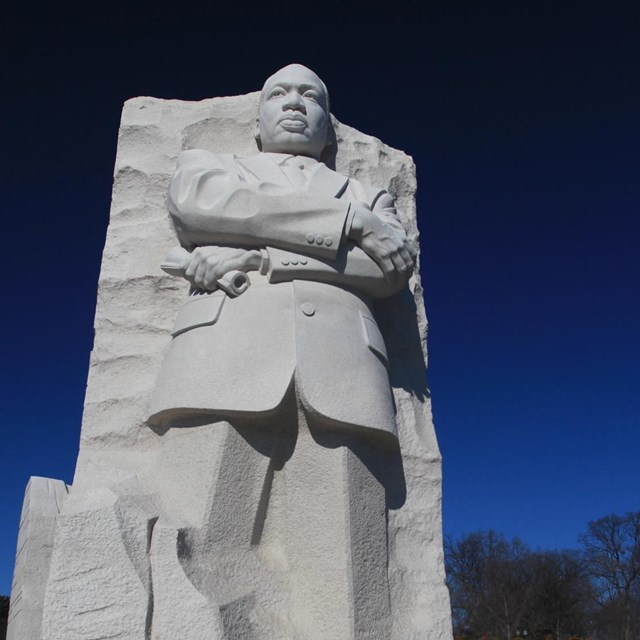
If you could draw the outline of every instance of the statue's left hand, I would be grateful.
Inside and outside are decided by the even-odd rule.
[[[388,282],[393,286],[402,285],[406,282],[414,267],[415,249],[403,230],[387,224],[367,207],[356,206],[352,224],[349,234],[349,238],[355,241],[379,266]]]
[[[213,291],[217,288],[219,279],[229,272],[236,270],[246,273],[260,268],[261,260],[261,252],[257,249],[247,249],[218,246],[204,246],[196,248],[192,253],[190,261],[184,272],[184,277],[196,288],[207,291]]]

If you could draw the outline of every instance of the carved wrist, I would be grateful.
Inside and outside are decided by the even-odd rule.
[[[264,247],[259,250],[260,255],[260,259],[259,272],[262,275],[266,275],[268,272],[270,264],[270,261],[268,252]]]
[[[347,240],[353,238],[352,233],[353,226],[356,209],[351,205],[348,206],[347,215],[345,220],[344,231],[344,236]]]
[[[347,234],[347,238],[357,242],[360,241],[363,235],[364,227],[362,216],[363,215],[361,211],[355,207],[351,207],[347,219],[348,228]]]

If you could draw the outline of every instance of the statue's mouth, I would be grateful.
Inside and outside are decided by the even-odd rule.
[[[280,126],[287,131],[294,132],[300,132],[304,131],[307,127],[307,123],[305,119],[301,117],[291,116],[286,116],[279,121]]]
[[[290,110],[285,113],[279,120],[281,122],[285,120],[291,120],[303,122],[306,124],[307,120],[304,114],[298,111]]]

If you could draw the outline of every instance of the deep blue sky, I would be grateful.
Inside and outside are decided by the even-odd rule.
[[[56,2],[45,12],[29,6],[23,14],[5,14],[0,35],[4,71],[2,180],[3,270],[2,445],[0,449],[0,593],[9,594],[22,494],[30,474],[71,480],[76,458],[100,258],[107,222],[119,116],[123,100],[140,94],[189,100],[258,90],[266,76],[287,62],[300,61],[315,69],[327,82],[337,118],[412,154],[419,169],[419,215],[423,245],[423,277],[429,321],[430,378],[437,431],[444,460],[444,529],[451,535],[492,527],[537,547],[571,547],[587,521],[609,513],[640,509],[639,285],[640,12],[625,12],[615,2],[509,2],[390,3],[384,12],[364,3],[359,9],[265,1],[259,13],[242,3],[223,9],[216,3],[135,9],[122,3],[105,13],[65,13]]]

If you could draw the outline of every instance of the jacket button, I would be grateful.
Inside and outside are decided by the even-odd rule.
[[[309,232],[306,236],[306,239],[308,243],[313,244],[315,240],[315,238],[314,234],[310,233]]]
[[[319,235],[318,234],[315,238],[315,241],[317,245],[322,245],[324,241],[324,240],[323,236]]]
[[[327,236],[327,237],[324,238],[324,244],[329,247],[331,246],[333,241],[332,238]]]
[[[291,261],[290,261],[292,265],[296,265],[298,264],[298,260],[295,258],[291,258]]]
[[[285,266],[289,265],[289,260],[285,258],[282,258],[280,262],[281,262],[281,264]]]
[[[306,258],[301,258],[300,260],[300,264],[305,265],[306,265],[308,261],[307,260]]]
[[[301,308],[304,315],[308,316],[312,316],[315,314],[315,310],[314,306],[310,303],[304,303]]]

